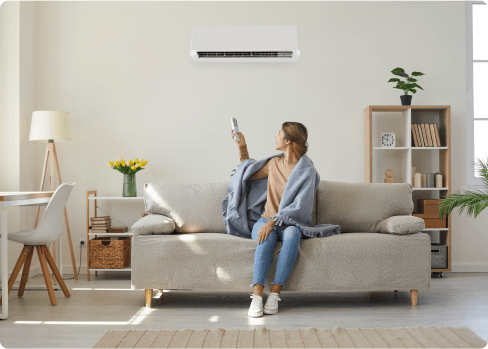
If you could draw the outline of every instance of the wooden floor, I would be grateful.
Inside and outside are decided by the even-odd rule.
[[[240,292],[206,292],[165,290],[162,294],[155,290],[152,309],[145,307],[144,290],[130,290],[130,275],[118,274],[93,276],[89,283],[82,274],[79,280],[65,280],[72,298],[65,298],[61,290],[55,292],[58,306],[51,306],[46,290],[26,290],[22,298],[17,298],[17,290],[12,290],[9,300],[9,318],[0,322],[0,347],[45,348],[91,348],[107,330],[144,329],[213,329],[218,327],[228,329],[250,329],[264,326],[270,329],[323,328],[343,327],[348,328],[444,326],[467,327],[488,342],[488,273],[444,273],[444,278],[433,278],[431,290],[427,292],[419,291],[417,307],[411,307],[410,291],[389,292],[320,293],[282,292],[278,314],[251,319],[247,314],[251,301],[252,288]],[[29,279],[27,285],[44,284],[42,274]],[[63,275],[67,279],[73,275]]]

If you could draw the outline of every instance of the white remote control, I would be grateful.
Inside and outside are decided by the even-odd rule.
[[[235,134],[234,135],[234,140],[240,142],[240,136],[238,134],[239,130],[237,120],[235,117],[231,117],[231,119],[232,129],[233,129]]]

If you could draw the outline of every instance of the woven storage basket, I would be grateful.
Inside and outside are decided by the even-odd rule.
[[[125,268],[130,264],[131,258],[131,250],[130,252],[131,242],[130,237],[120,237],[115,239],[108,237],[98,237],[90,240],[89,239],[90,269],[121,269]]]

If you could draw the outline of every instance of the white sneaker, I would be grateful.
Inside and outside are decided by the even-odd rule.
[[[249,297],[253,299],[251,305],[248,312],[248,316],[253,317],[259,317],[263,315],[263,303],[262,296],[261,296],[253,294]]]
[[[276,314],[278,311],[278,301],[281,301],[281,298],[280,298],[278,293],[271,292],[267,292],[268,297],[265,305],[263,310],[265,314],[271,314],[269,315]]]

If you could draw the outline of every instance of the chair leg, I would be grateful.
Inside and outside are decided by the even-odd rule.
[[[17,277],[27,257],[27,246],[24,245],[24,246],[18,259],[10,277],[8,283],[8,294],[10,294],[10,292]],[[2,304],[2,299],[0,296],[0,304]]]
[[[48,248],[44,245],[45,246],[41,246],[41,249],[45,254],[47,261],[57,280],[62,289],[64,294],[67,298],[71,297],[71,296],[67,287],[62,277]]]
[[[153,289],[145,289],[145,293],[146,307],[151,308],[152,303]]]
[[[30,270],[31,261],[33,256],[34,251],[34,247],[32,246],[27,246],[27,257],[23,267],[22,277],[20,283],[20,285],[18,291],[18,297],[22,297],[24,293],[26,282],[27,282]]]
[[[412,306],[417,306],[418,290],[411,290],[411,298]]]
[[[40,246],[36,246],[36,248],[38,255],[45,282],[48,292],[51,303],[53,306],[57,304],[54,293],[53,285],[52,285],[48,268],[46,261],[45,255],[42,250]]]

